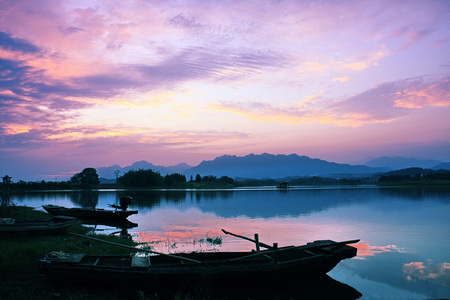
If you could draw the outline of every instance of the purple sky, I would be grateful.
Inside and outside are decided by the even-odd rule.
[[[126,166],[140,160],[146,160],[156,165],[173,165],[183,162],[194,165],[221,155],[246,155],[250,153],[296,154],[345,163],[354,163],[380,156],[403,156],[450,161],[450,0],[394,1],[152,1],[124,0],[118,1],[0,0],[0,162],[0,176],[9,175],[15,180],[65,179],[87,167],[101,167],[116,164]]]

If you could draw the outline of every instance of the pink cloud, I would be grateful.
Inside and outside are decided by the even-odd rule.
[[[396,97],[394,106],[397,107],[413,108],[436,107],[443,107],[450,106],[450,78],[444,78],[443,80],[436,82],[418,82],[407,87],[403,90],[398,92],[398,97]]]
[[[358,250],[358,254],[357,259],[364,259],[368,256],[374,256],[377,254],[387,252],[401,252],[401,249],[397,247],[399,246],[394,245],[380,246],[372,246],[366,243],[361,242],[354,245],[352,246],[357,248]]]
[[[450,263],[446,263],[436,264],[428,262],[427,263],[421,262],[411,262],[403,264],[403,271],[408,281],[421,281],[419,282],[428,281],[432,281],[443,286],[450,287]]]
[[[387,82],[356,95],[328,104],[329,100],[324,98],[316,99],[314,104],[310,104],[283,106],[276,106],[271,104],[255,102],[239,103],[224,103],[215,106],[215,109],[243,115],[251,119],[263,122],[272,122],[296,124],[313,123],[335,124],[343,126],[361,126],[365,124],[385,122],[390,122],[408,115],[411,109],[429,107],[445,107],[450,106],[450,90],[449,79],[427,80],[423,78],[413,78],[391,82]]]

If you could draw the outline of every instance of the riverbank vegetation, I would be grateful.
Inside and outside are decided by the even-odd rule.
[[[107,290],[94,290],[81,287],[61,287],[48,282],[45,277],[38,273],[38,263],[48,252],[57,251],[72,253],[108,254],[129,254],[130,250],[89,240],[63,232],[59,234],[46,235],[16,234],[0,235],[0,279],[0,299],[119,299],[127,296],[117,292],[114,288]],[[28,207],[8,206],[0,206],[0,218],[12,218],[18,220],[31,219],[50,219],[48,214]],[[131,246],[136,244],[130,239],[122,239],[116,236],[108,236],[102,235],[101,239]],[[80,234],[88,233],[89,229],[76,222],[67,231]],[[118,283],[112,283],[113,286]]]
[[[286,183],[290,186],[348,185],[364,185],[368,184],[379,185],[450,185],[450,170],[435,170],[419,168],[409,168],[378,174],[359,175],[351,174],[340,174],[333,177],[323,176],[312,176],[256,179],[250,178],[231,178],[227,176],[216,177],[212,175],[202,176],[198,173],[195,177],[191,176],[188,180],[185,175],[178,173],[163,175],[155,171],[142,169],[129,171],[112,182],[103,183],[94,168],[87,168],[75,175],[69,181],[50,181],[26,182],[22,180],[16,182],[0,183],[0,191],[29,190],[63,190],[86,189],[197,189],[219,189],[250,186],[277,186],[281,183]]]
[[[146,170],[142,169],[129,171],[122,176],[118,177],[115,183],[102,183],[95,169],[93,168],[86,168],[82,172],[75,174],[69,181],[40,181],[36,182],[30,181],[26,182],[22,180],[16,182],[0,183],[0,190],[6,191],[17,190],[60,190],[83,189],[118,189],[125,188],[132,189],[136,188],[143,189],[193,189],[216,188],[231,188],[236,186],[236,182],[231,178],[226,176],[218,177],[210,175],[204,176],[197,175],[187,180],[185,175],[177,173],[172,174],[162,175],[158,172],[151,170]]]
[[[450,185],[450,170],[435,170],[419,168],[408,168],[399,170],[388,172],[380,176],[378,180],[378,185]]]

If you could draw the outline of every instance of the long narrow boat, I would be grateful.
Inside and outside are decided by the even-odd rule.
[[[312,278],[325,274],[334,268],[341,260],[354,257],[357,253],[357,248],[347,245],[359,242],[359,240],[336,242],[329,240],[312,242],[302,246],[276,247],[267,250],[244,252],[221,252],[181,253],[174,255],[161,254],[148,256],[106,256],[53,252],[44,257],[40,262],[40,272],[51,278],[66,281],[114,282],[119,282],[123,284],[142,284],[146,285],[173,284],[184,282],[217,280],[222,281],[235,281],[261,278],[265,280],[285,278]]]
[[[82,219],[105,220],[123,220],[127,218],[131,215],[139,213],[138,211],[132,210],[111,210],[95,208],[67,208],[62,206],[52,205],[43,205],[43,208],[49,213],[54,215],[75,217]]]
[[[0,234],[30,233],[36,234],[37,233],[51,233],[65,230],[73,224],[74,224],[74,219],[56,219],[58,218],[47,220],[17,220],[7,218],[9,219],[0,219]]]

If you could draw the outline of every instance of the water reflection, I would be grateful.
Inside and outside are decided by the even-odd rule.
[[[2,192],[2,195],[1,206],[6,206],[11,205],[11,197],[9,192]]]
[[[87,191],[83,191],[71,192],[70,195],[70,199],[72,203],[76,206],[84,208],[96,208],[98,204],[99,198],[99,191],[95,190],[89,190]]]
[[[361,242],[352,246],[356,247],[358,250],[358,257],[355,259],[367,259],[369,255],[370,256],[373,256],[379,253],[388,252],[401,252],[401,250],[398,246],[394,245],[380,246],[372,246],[367,243]]]
[[[450,263],[446,262],[434,262],[430,259],[426,259],[416,254],[406,252],[395,245],[391,245],[384,247],[379,247],[361,244],[356,245],[359,250],[358,255],[358,259],[347,260],[341,263],[341,267],[362,278],[368,279],[372,282],[376,282],[388,285],[392,288],[396,288],[404,293],[409,292],[408,298],[412,299],[431,298],[442,299],[450,297]],[[380,291],[379,298],[388,297],[387,293],[383,295]]]
[[[418,189],[403,188],[397,189],[379,188],[357,189],[342,188],[338,189],[295,189],[281,192],[274,190],[251,190],[247,191],[239,190],[230,190],[217,192],[211,191],[149,191],[133,192],[131,196],[135,199],[134,207],[138,209],[145,209],[169,205],[175,205],[179,207],[195,205],[205,212],[213,212],[219,216],[227,218],[239,215],[245,215],[252,218],[259,217],[267,218],[277,216],[294,216],[305,215],[338,207],[357,203],[378,202],[385,200],[397,199],[408,201],[414,201],[433,198],[435,197],[441,201],[450,201],[444,196],[450,193],[444,189],[428,189],[424,188]]]
[[[433,263],[428,261],[426,262],[421,261],[419,262],[415,262],[405,263],[403,266],[403,272],[406,276],[406,280],[413,282],[421,282],[434,281],[433,284],[442,286],[450,288],[450,263]]]
[[[120,196],[133,196],[130,209],[139,210],[139,214],[128,217],[130,221],[140,225],[126,230],[138,241],[151,243],[159,252],[220,251],[245,251],[255,248],[251,243],[223,235],[221,228],[249,237],[258,232],[262,242],[269,244],[276,242],[281,246],[298,245],[320,239],[344,240],[363,239],[357,246],[359,250],[357,259],[345,260],[329,273],[335,279],[350,285],[369,298],[425,299],[430,298],[450,298],[448,237],[450,233],[448,218],[450,213],[450,187],[428,188],[323,188],[295,188],[284,191],[265,189],[243,189],[216,191],[145,191],[125,190],[84,193],[70,191],[62,192],[11,194],[9,201],[16,204],[36,207],[50,203],[71,207],[78,206],[107,208],[108,204],[117,204]],[[200,242],[213,237],[222,237],[222,244],[216,245]],[[110,227],[105,233],[122,232],[114,227]]]
[[[110,230],[108,231],[119,229],[119,231],[115,231],[108,233],[111,235],[117,235],[122,238],[132,239],[133,235],[129,233],[129,229],[133,228],[138,227],[138,224],[130,221],[126,219],[124,220],[109,220],[105,219],[101,220],[89,219],[81,219],[79,223],[86,225],[95,227],[90,227],[93,233],[102,233],[106,230]]]
[[[423,200],[436,200],[446,202],[450,202],[450,198],[448,196],[450,192],[450,186],[431,186],[427,187],[410,187],[384,188],[379,191],[384,195],[396,197],[406,200],[422,201]]]
[[[174,290],[178,291],[182,294],[188,295],[188,299],[283,299],[340,299],[347,300],[360,298],[362,295],[358,290],[348,285],[333,279],[326,275],[321,277],[313,279],[282,278],[258,279],[248,278],[245,282],[232,280],[225,282],[209,281],[187,286],[171,282],[170,286],[159,286],[157,290],[147,289],[145,293],[156,294],[165,299],[174,299]]]

